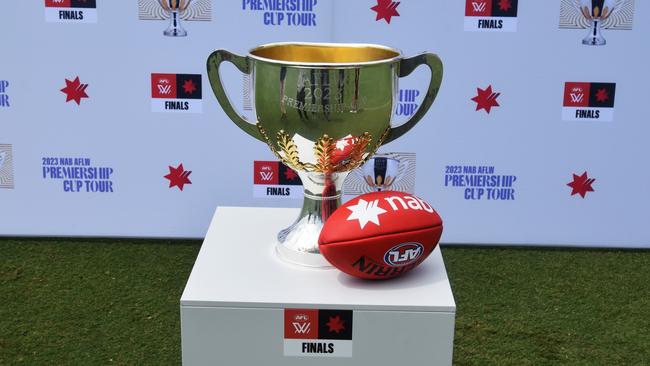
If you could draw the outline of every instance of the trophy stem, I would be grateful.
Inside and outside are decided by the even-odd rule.
[[[180,12],[177,10],[171,10],[170,13],[170,24],[168,28],[164,32],[164,36],[177,37],[182,37],[187,36],[187,31],[182,28],[180,21]]]
[[[607,40],[602,36],[601,31],[601,23],[600,19],[593,19],[593,25],[588,35],[582,40],[582,44],[587,45],[592,45],[596,46],[605,45]]]
[[[331,268],[331,266],[321,254],[318,248],[318,238],[325,221],[341,204],[341,191],[342,185],[349,172],[333,173],[329,174],[323,173],[316,173],[298,172],[305,188],[303,206],[297,219],[292,225],[278,233],[276,251],[282,259],[292,263],[310,267],[323,268]]]

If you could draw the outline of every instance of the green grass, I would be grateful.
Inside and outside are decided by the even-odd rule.
[[[180,365],[180,343],[179,298],[200,247],[199,241],[188,242],[96,240],[1,240],[0,248],[0,365]]]
[[[444,248],[444,255],[457,305],[455,365],[650,365],[650,251],[634,251],[449,248]]]
[[[0,239],[0,365],[180,365],[179,298],[200,246],[198,241],[46,239]],[[457,304],[457,311],[454,365],[650,365],[650,251],[559,250],[547,249],[444,247],[443,252]]]

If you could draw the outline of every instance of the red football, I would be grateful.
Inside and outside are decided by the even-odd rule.
[[[364,194],[349,201],[336,210],[325,223],[319,238],[319,248],[324,257],[334,266],[347,274],[364,279],[387,279],[406,273],[425,260],[435,248],[443,230],[441,218],[429,204],[414,195],[395,191],[383,191]]]

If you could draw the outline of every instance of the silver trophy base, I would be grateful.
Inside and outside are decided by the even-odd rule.
[[[584,45],[599,46],[606,45],[606,39],[602,36],[601,31],[601,23],[595,19],[588,35],[582,40],[582,44]]]
[[[170,11],[170,23],[168,28],[163,32],[164,36],[173,37],[187,37],[187,31],[181,26],[180,21],[180,16],[179,11]]]
[[[321,254],[318,247],[318,239],[323,226],[327,218],[341,205],[341,187],[348,172],[330,174],[298,172],[305,189],[305,196],[302,209],[298,218],[292,225],[278,233],[277,238],[276,252],[282,260],[295,264],[308,267],[328,269],[333,267]]]
[[[318,246],[318,239],[324,223],[319,206],[321,206],[322,200],[305,197],[305,203],[298,219],[289,227],[279,232],[277,236],[278,242],[276,250],[281,259],[294,264],[310,267],[319,268],[332,268],[331,264],[321,255]]]
[[[605,39],[601,37],[601,38],[589,36],[587,36],[582,40],[582,44],[584,45],[599,46],[606,45],[606,41]]]
[[[170,37],[186,37],[188,32],[181,28],[175,28],[173,29],[168,29],[163,32],[164,35]]]

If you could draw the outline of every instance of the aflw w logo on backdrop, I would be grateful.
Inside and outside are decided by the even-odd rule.
[[[474,13],[485,13],[485,12],[487,9],[487,2],[481,2],[471,1],[471,3]]]
[[[569,96],[570,94],[571,103],[576,104],[580,104],[583,102],[584,98],[584,91],[580,88],[574,88],[574,89],[570,91]]]
[[[253,191],[254,197],[263,198],[302,198],[302,189],[300,189],[302,183],[298,175],[292,170],[285,165],[278,161],[254,161]]]
[[[466,0],[465,19],[465,23],[464,27],[465,31],[480,31],[503,32],[515,32],[517,29],[517,16],[518,0]]]
[[[588,82],[565,82],[564,97],[562,113],[562,119],[568,121],[612,121],[614,116],[614,107],[616,83]]]
[[[160,94],[166,96],[171,96],[172,86],[169,80],[164,78],[159,81],[159,84],[156,85]]]
[[[45,0],[45,20],[48,22],[71,23],[97,23],[97,11],[96,0]]]
[[[151,106],[152,112],[175,112],[198,113],[202,113],[202,77],[198,74],[173,74],[151,73],[151,85],[152,95]]]
[[[260,171],[259,173],[262,181],[267,182],[271,182],[274,176],[274,172],[272,171]]]

